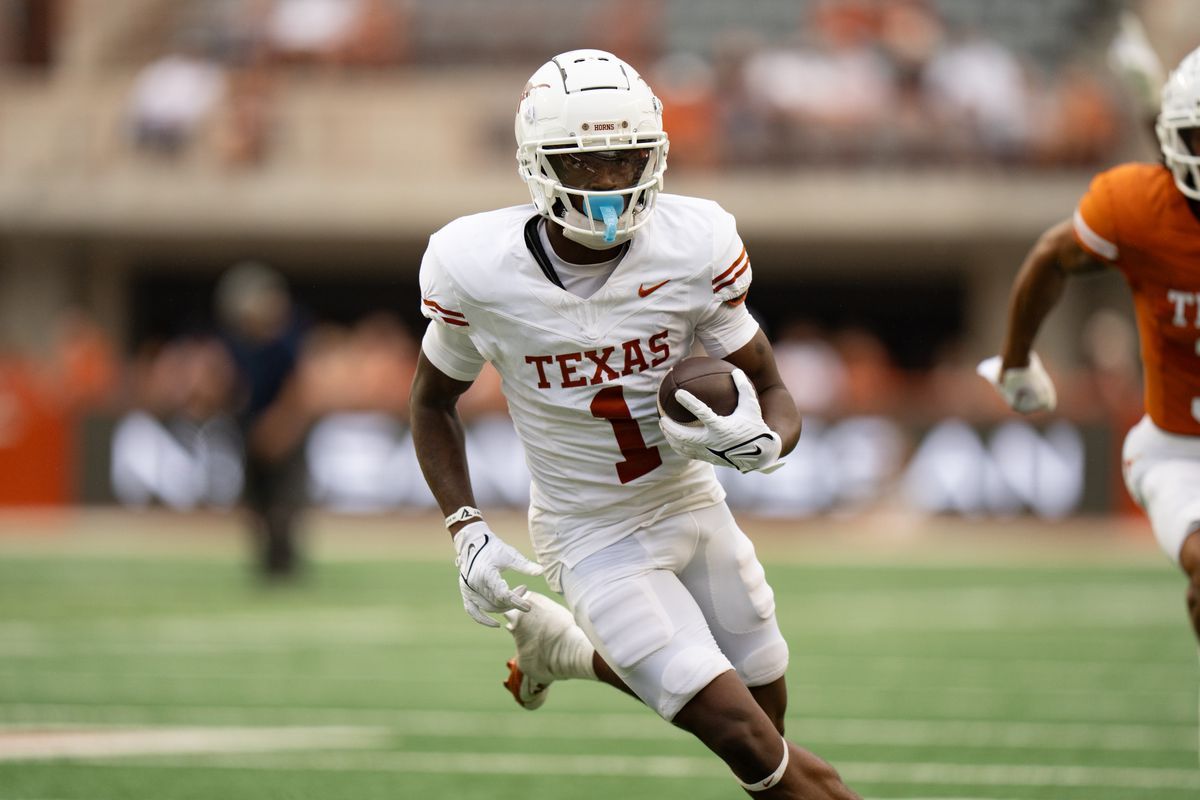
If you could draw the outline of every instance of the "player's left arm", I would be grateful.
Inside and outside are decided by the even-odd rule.
[[[747,344],[723,358],[745,372],[757,391],[764,421],[770,429],[781,437],[781,456],[790,453],[799,440],[802,424],[795,402],[781,378],[771,345],[763,331],[759,330]]]

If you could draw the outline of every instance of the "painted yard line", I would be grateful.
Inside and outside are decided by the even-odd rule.
[[[791,671],[794,676],[830,674],[841,676],[865,676],[890,685],[890,678],[905,678],[905,685],[915,685],[909,680],[913,672],[921,675],[927,682],[940,675],[961,680],[937,680],[934,685],[941,687],[953,682],[959,688],[970,688],[973,683],[999,684],[1010,690],[1038,689],[1041,685],[1069,681],[1070,688],[1053,689],[1057,692],[1086,692],[1111,689],[1112,685],[1128,688],[1130,673],[1137,673],[1134,688],[1168,686],[1175,683],[1193,685],[1200,683],[1200,672],[1194,663],[1164,664],[1160,661],[1135,665],[1108,661],[1083,662],[1035,660],[992,661],[984,658],[947,658],[888,656],[869,658],[792,654]],[[316,669],[306,668],[305,679],[390,681],[399,678],[395,669],[380,666],[377,672],[353,672],[345,664],[335,661]],[[122,662],[98,665],[90,658],[88,670],[82,670],[73,665],[38,665],[38,675],[67,674],[82,678],[90,675],[131,676],[130,664]],[[140,658],[136,676],[150,680],[161,678],[213,679],[222,677],[217,671],[183,673],[174,665],[143,664],[140,657],[148,654],[139,648],[126,654]],[[274,677],[294,677],[294,673],[255,671],[250,678],[265,681]],[[0,667],[0,675],[29,674],[28,666],[14,664],[8,668]],[[462,675],[477,673],[477,658],[459,665]],[[0,644],[7,662],[24,653],[17,653]],[[480,653],[478,644],[463,643],[462,649]],[[42,654],[48,657],[62,657],[64,653],[52,651]],[[98,654],[94,648],[85,648],[90,657]],[[382,664],[392,658],[381,655],[377,660]],[[444,643],[437,649],[450,649]]]
[[[792,651],[790,660],[793,670],[824,669],[845,674],[847,663],[874,671],[905,673],[956,672],[972,670],[987,674],[1000,673],[1006,678],[1027,677],[1032,674],[1043,676],[1078,678],[1081,673],[1090,673],[1089,677],[1108,676],[1113,673],[1124,680],[1126,673],[1136,671],[1138,679],[1148,684],[1183,678],[1200,680],[1200,672],[1193,663],[1163,664],[1161,660],[1146,660],[1138,662],[1114,661],[1102,659],[1006,657],[1002,652],[987,657],[944,655],[931,656],[915,655],[873,655],[864,666],[862,656],[833,654],[818,652],[798,652]]]
[[[804,686],[792,688],[790,714],[793,719],[821,717],[850,719],[878,717],[881,709],[896,709],[902,717],[941,720],[976,719],[1006,721],[1016,716],[1033,723],[1083,723],[1097,725],[1161,723],[1179,725],[1196,724],[1196,699],[1194,694],[1118,697],[1102,694],[1058,697],[1051,693],[992,692],[984,693],[949,690],[902,691],[886,687],[871,688]],[[113,684],[102,697],[118,700],[117,706],[140,706],[152,713],[186,706],[201,707],[230,696],[214,688],[184,684],[164,688],[149,696],[145,688]],[[287,705],[323,709],[328,702],[328,693],[310,692],[270,686],[270,694],[243,693],[237,697],[246,714],[277,713]],[[8,703],[0,703],[0,708],[23,706],[42,716],[57,707],[74,707],[87,714],[87,693],[81,698],[67,685],[52,702],[41,704],[32,701],[39,694],[9,686]],[[603,710],[585,703],[571,708],[580,715]],[[401,700],[395,707],[381,709],[388,714],[406,710]],[[20,702],[10,695],[15,691]]]
[[[69,686],[73,695],[130,691],[144,692],[149,687],[155,687],[157,693],[174,697],[203,697],[209,692],[239,688],[243,693],[259,689],[264,699],[282,694],[295,698],[307,698],[341,688],[370,684],[377,687],[461,686],[479,683],[476,670],[412,674],[339,672],[304,675],[302,687],[288,686],[295,674],[263,672],[239,674],[229,673],[134,670],[106,671],[90,669],[39,667],[35,674],[26,668],[0,669],[0,680],[19,695],[34,696]],[[800,709],[818,695],[827,700],[885,694],[894,701],[931,694],[937,696],[930,708],[944,707],[943,701],[985,703],[991,698],[1031,700],[1046,697],[1043,707],[1070,708],[1084,706],[1088,713],[1103,709],[1111,714],[1123,716],[1132,711],[1145,708],[1148,701],[1190,707],[1194,706],[1196,680],[1178,684],[1180,688],[1158,688],[1064,687],[1040,685],[933,684],[911,681],[895,683],[874,676],[845,687],[824,682],[789,681],[794,704]]]
[[[232,637],[258,635],[265,629],[277,634],[288,632],[308,636],[318,629],[323,630],[381,633],[401,628],[419,627],[417,615],[407,613],[404,605],[361,606],[345,609],[297,607],[268,612],[249,612],[232,609],[227,613],[219,610],[207,615],[83,618],[66,621],[9,620],[0,624],[0,640],[10,635],[38,634],[48,629],[57,629],[64,635],[116,636],[141,635],[149,632],[158,636],[185,639],[214,637],[224,639]]]
[[[1044,723],[954,719],[938,720],[803,718],[791,720],[790,734],[796,741],[871,746],[1002,747],[1016,749],[1094,749],[1108,751],[1195,751],[1197,730],[1195,725]],[[328,708],[298,709],[294,708],[228,707],[177,708],[171,708],[172,717],[194,723],[243,724],[253,719],[274,724],[311,725],[346,723],[391,728],[396,734],[466,738],[486,734],[531,740],[631,740],[662,741],[688,738],[647,712],[627,714],[540,712],[535,719],[517,712],[497,713],[450,710],[403,710]],[[27,730],[35,726],[151,725],[146,707],[74,705],[26,706],[0,705],[0,719],[24,715],[37,718],[31,721],[0,723],[0,730]],[[47,711],[55,715],[57,721],[47,722]]]
[[[283,653],[306,648],[325,648],[344,645],[361,646],[478,649],[478,643],[465,640],[445,641],[432,640],[421,633],[396,630],[357,634],[349,632],[326,636],[319,629],[302,638],[277,638],[270,630],[263,630],[254,635],[260,638],[233,639],[225,641],[219,639],[176,641],[153,639],[154,633],[145,633],[146,639],[130,634],[130,638],[112,641],[99,641],[89,638],[82,632],[60,634],[55,638],[29,638],[22,640],[0,639],[0,651],[7,657],[46,657],[96,655],[131,657]]]
[[[70,758],[96,758],[163,754],[265,752],[294,749],[308,750],[347,747],[377,747],[391,732],[386,728],[342,727],[278,728],[155,728],[132,730],[84,730],[0,731],[0,761],[22,761]]]
[[[717,759],[685,756],[550,755],[546,754],[457,752],[317,752],[300,755],[228,756],[205,757],[169,766],[197,766],[245,769],[340,771],[383,771],[421,773],[655,777],[662,778],[696,778],[729,777],[728,771]],[[987,786],[1088,787],[1178,790],[1200,790],[1200,769],[1184,769],[1143,767],[1033,766],[1018,764],[986,764],[871,762],[838,762],[836,766],[851,784],[858,783]],[[154,765],[153,760],[138,760],[145,765]]]

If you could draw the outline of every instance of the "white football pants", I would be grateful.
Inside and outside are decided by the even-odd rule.
[[[1200,437],[1176,435],[1161,430],[1146,416],[1127,433],[1123,447],[1123,475],[1130,495],[1148,512],[1154,534],[1164,552],[1177,564],[1184,540],[1200,525]]]
[[[733,668],[748,687],[768,684],[785,675],[789,651],[776,623],[774,596],[750,541],[738,527],[725,503],[668,517],[634,533],[583,559],[574,568],[563,567],[561,579],[563,594],[576,619],[606,662],[646,704],[670,721],[693,696],[720,674]]]

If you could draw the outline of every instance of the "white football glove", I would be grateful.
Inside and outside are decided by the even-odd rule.
[[[1030,352],[1028,367],[1006,369],[1001,375],[1002,357],[994,356],[984,360],[977,366],[977,373],[993,384],[1010,408],[1020,413],[1027,414],[1038,411],[1052,411],[1056,406],[1057,399],[1055,387],[1037,354]]]
[[[529,611],[531,606],[523,597],[527,587],[521,585],[512,590],[501,574],[502,570],[510,569],[532,576],[540,576],[545,568],[525,557],[495,534],[486,523],[481,520],[467,525],[457,531],[453,538],[457,554],[456,563],[459,568],[459,585],[465,611],[478,623],[490,627],[499,627],[500,623],[491,618],[485,612],[498,613],[513,609]]]
[[[740,368],[731,373],[738,390],[738,406],[728,417],[719,415],[687,390],[676,390],[675,397],[681,405],[697,417],[697,422],[684,424],[671,419],[660,411],[659,425],[668,444],[680,455],[721,466],[736,468],[743,473],[753,471],[772,472],[784,464],[779,460],[782,444],[780,436],[769,428],[763,419],[757,393],[751,381]]]

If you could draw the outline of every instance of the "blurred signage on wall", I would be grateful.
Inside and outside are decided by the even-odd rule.
[[[808,419],[799,446],[788,458],[785,467],[770,475],[717,471],[733,507],[764,516],[803,517],[889,507],[963,516],[1003,516],[1025,514],[1052,519],[1083,512],[1100,513],[1115,511],[1119,439],[1107,427],[1056,421],[1038,426],[1017,418],[984,428],[951,418],[918,430],[885,417],[855,417],[830,422]],[[84,501],[113,502],[135,507],[153,504],[183,510],[199,507],[227,508],[236,502],[241,486],[240,451],[231,425],[216,420],[199,426],[171,426],[138,411],[96,429],[108,434],[86,436]],[[435,505],[418,467],[406,426],[384,413],[336,413],[319,421],[305,445],[312,505],[342,513],[381,513],[404,508],[431,508]],[[476,419],[467,427],[467,450],[478,502],[484,505],[521,507],[528,503],[528,474],[514,429],[505,416]]]

